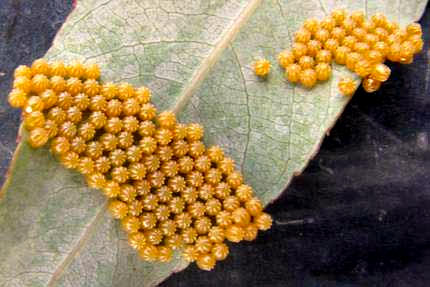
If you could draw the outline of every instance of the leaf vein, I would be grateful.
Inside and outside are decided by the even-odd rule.
[[[251,114],[249,106],[249,93],[247,87],[246,80],[242,70],[242,66],[239,59],[238,55],[235,49],[232,45],[230,45],[232,52],[237,63],[238,64],[240,76],[243,83],[243,86],[246,97],[247,122],[247,131],[245,147],[243,154],[243,157],[241,165],[241,169],[242,175],[244,172],[244,165],[246,161],[248,150],[250,140],[251,128]]]
[[[106,210],[108,201],[106,200],[104,204],[100,208],[97,212],[92,221],[87,225],[79,239],[68,254],[64,257],[62,261],[58,266],[56,270],[52,274],[52,276],[47,285],[49,287],[55,286],[55,284],[60,278],[63,273],[67,268],[73,261],[73,260],[85,246],[86,243],[91,239],[95,232],[97,225],[102,221],[104,213]]]

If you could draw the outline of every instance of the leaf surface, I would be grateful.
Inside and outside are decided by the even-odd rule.
[[[293,34],[308,17],[322,17],[335,7],[363,10],[370,14],[380,11],[403,24],[420,19],[427,1],[376,0],[322,1],[300,0],[213,0],[160,1],[140,0],[81,0],[69,17],[46,56],[50,59],[70,60],[77,58],[96,61],[101,67],[103,80],[128,81],[136,85],[147,85],[153,92],[153,100],[160,110],[173,109],[184,122],[197,121],[205,126],[205,143],[221,145],[244,173],[246,181],[253,186],[257,194],[266,204],[277,198],[286,187],[294,175],[300,173],[318,149],[324,136],[334,124],[350,99],[338,94],[337,81],[344,75],[352,75],[343,67],[335,66],[332,80],[308,90],[288,84],[283,78],[281,69],[277,67],[276,56],[283,48],[290,47]],[[0,205],[0,286],[154,286],[171,274],[188,266],[178,257],[169,264],[144,263],[127,244],[125,235],[106,211],[106,200],[99,192],[88,188],[79,174],[62,168],[47,149],[33,150],[23,141],[17,148],[7,182],[2,191]],[[273,70],[268,80],[262,81],[256,78],[251,69],[252,62],[261,57],[269,59],[273,64]]]

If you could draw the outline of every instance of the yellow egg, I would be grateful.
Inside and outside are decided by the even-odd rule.
[[[291,51],[287,50],[286,50],[279,53],[278,58],[279,65],[285,69],[288,65],[293,64],[295,60],[295,56],[294,55]]]
[[[290,82],[295,83],[299,81],[300,79],[301,71],[301,67],[297,64],[290,64],[289,66],[288,64],[285,74],[285,76]]]
[[[24,108],[25,104],[26,106],[27,99],[27,95],[26,93],[19,89],[14,89],[9,93],[8,97],[8,101],[11,106],[15,108]]]
[[[350,96],[354,93],[356,89],[356,85],[354,81],[352,79],[348,78],[344,78],[339,81],[338,86],[340,93],[346,96]]]
[[[197,265],[200,269],[208,271],[212,270],[215,266],[216,262],[214,255],[210,254],[203,254],[199,256],[196,261]]]
[[[379,90],[380,86],[381,86],[381,82],[380,82],[376,80],[371,78],[371,77],[367,77],[363,80],[362,85],[364,90],[369,93],[372,93],[378,90]]]
[[[389,77],[391,73],[391,71],[389,67],[384,64],[380,63],[376,65],[375,65],[371,74],[371,78],[380,82],[385,82]]]
[[[261,77],[265,77],[269,74],[271,66],[270,62],[268,60],[264,59],[260,59],[254,63],[254,71],[257,76]]]
[[[49,135],[47,131],[43,128],[39,128],[41,127],[31,130],[29,137],[29,144],[34,148],[38,148],[44,145],[45,145],[49,138]]]
[[[318,80],[320,81],[324,81],[328,80],[331,76],[331,66],[327,63],[318,63],[315,68],[316,75]]]

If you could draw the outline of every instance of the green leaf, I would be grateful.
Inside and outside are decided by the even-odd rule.
[[[336,1],[349,10],[361,9],[371,14],[380,11],[403,24],[418,20],[427,4],[424,0],[407,1],[395,0],[341,1],[243,0],[186,1],[112,0],[82,0],[67,20],[47,55],[49,59],[67,60],[78,58],[97,61],[102,67],[103,80],[128,81],[137,85],[147,85],[153,90],[154,101],[160,110],[174,109],[182,121],[196,121],[203,124],[206,130],[205,142],[209,144],[219,144],[234,158],[245,177],[266,204],[277,198],[286,187],[294,175],[302,172],[308,162],[317,151],[324,136],[331,128],[350,99],[338,94],[337,82],[341,76],[351,73],[342,67],[335,66],[334,75],[330,81],[308,90],[288,84],[283,78],[281,69],[277,67],[276,56],[283,49],[290,46],[293,33],[307,17],[322,17],[332,9]],[[106,200],[98,191],[88,188],[79,174],[62,168],[47,149],[33,150],[23,140],[15,154],[8,180],[3,189],[0,205],[0,286],[154,286],[173,273],[187,266],[178,256],[169,264],[145,264],[127,244],[124,234],[106,211]],[[251,69],[252,62],[259,57],[268,58],[273,64],[273,71],[266,81],[257,79]]]

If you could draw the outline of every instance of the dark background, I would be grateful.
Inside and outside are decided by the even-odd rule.
[[[297,177],[284,195],[267,209],[276,221],[271,230],[260,234],[256,241],[231,245],[231,255],[212,272],[201,271],[194,264],[183,272],[172,276],[160,286],[399,286],[430,286],[430,148],[429,144],[430,120],[430,54],[429,49],[430,10],[428,6],[422,22],[426,43],[424,50],[411,65],[391,65],[392,75],[376,94],[367,94],[360,88],[342,116],[323,143],[321,150],[302,175]],[[0,183],[2,182],[15,146],[15,141],[19,120],[19,112],[8,107],[7,94],[10,88],[13,69],[20,64],[29,64],[35,59],[43,56],[49,47],[55,34],[72,8],[72,1],[0,0],[0,105]]]

